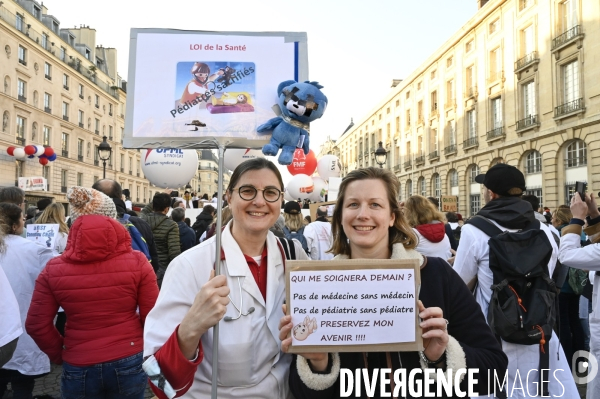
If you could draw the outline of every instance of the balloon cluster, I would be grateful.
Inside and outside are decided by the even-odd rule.
[[[313,202],[323,202],[328,191],[328,182],[330,177],[340,177],[341,165],[338,157],[334,155],[326,155],[317,161],[316,157],[312,149],[305,155],[302,149],[297,149],[294,154],[293,163],[287,166],[288,170],[293,176],[286,188],[285,195],[285,199],[289,201],[300,199],[308,199]],[[320,176],[311,177],[316,169]]]
[[[40,164],[45,165],[49,162],[53,161],[58,157],[54,151],[51,147],[38,146],[34,145],[28,145],[22,148],[11,146],[7,148],[8,155],[12,156],[18,159],[33,158],[37,156]]]

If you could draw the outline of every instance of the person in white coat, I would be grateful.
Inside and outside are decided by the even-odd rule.
[[[0,307],[0,320],[3,320],[0,324],[0,368],[11,359],[16,347],[19,337],[23,332],[20,314],[19,306],[16,298],[8,280],[2,268],[0,266],[0,303],[3,303]],[[2,245],[4,245],[4,240],[2,239]],[[3,237],[4,234],[0,233]]]
[[[0,264],[18,301],[21,327],[23,332],[20,336],[12,358],[0,370],[0,398],[5,392],[10,381],[14,397],[31,398],[35,383],[35,378],[50,371],[50,362],[48,357],[42,352],[29,335],[25,331],[25,321],[32,297],[36,278],[43,269],[48,261],[54,257],[54,251],[21,237],[24,226],[23,213],[20,207],[14,204],[0,203],[0,215],[4,221],[2,228],[6,234],[5,245],[5,252],[0,255]],[[3,302],[1,306],[5,306]]]
[[[483,191],[486,204],[477,214],[488,219],[503,231],[515,232],[536,220],[530,204],[521,200],[520,195],[525,191],[525,177],[516,167],[501,163],[490,168],[486,174],[478,175],[475,181],[484,185]],[[454,263],[454,269],[470,288],[477,282],[475,297],[481,308],[483,313],[487,317],[492,294],[493,274],[489,266],[489,236],[471,224],[466,224],[462,227],[460,243]],[[540,345],[523,345],[502,341],[502,348],[509,359],[507,385],[506,385],[508,397],[517,398],[539,397],[538,389],[540,378],[539,362],[540,356]],[[577,398],[579,394],[568,365],[570,359],[566,359],[557,335],[552,333],[549,344],[549,372],[545,372],[550,397]],[[540,229],[544,231],[552,248],[552,252],[548,265],[548,272],[551,277],[555,268],[558,255],[558,247],[548,226],[540,223]]]
[[[573,217],[569,225],[563,227],[558,258],[562,264],[570,267],[584,270],[595,271],[593,282],[592,307],[593,311],[589,316],[590,336],[590,353],[596,360],[595,368],[598,373],[595,377],[590,379],[587,386],[587,399],[600,399],[600,371],[597,367],[600,363],[600,275],[600,228],[600,215],[594,194],[586,195],[585,203],[576,193],[572,198],[570,207]],[[593,243],[582,248],[580,236],[587,215],[589,227],[584,230]],[[590,366],[590,373],[594,368],[593,362],[588,362]],[[580,383],[585,383],[583,379]]]
[[[232,221],[226,225],[222,233],[222,253],[216,254],[214,236],[172,260],[167,270],[158,300],[146,320],[144,336],[144,356],[154,356],[158,365],[153,374],[162,377],[177,394],[197,398],[209,397],[211,392],[213,333],[212,327],[219,323],[218,398],[285,398],[289,397],[288,376],[291,356],[281,352],[281,343],[278,336],[278,324],[283,314],[282,306],[285,296],[285,256],[278,240],[269,230],[280,214],[283,185],[280,173],[274,164],[261,157],[241,163],[232,174],[227,192],[227,199],[233,215]],[[296,259],[308,260],[300,244],[295,242]],[[217,254],[221,259],[221,275],[212,277]],[[168,388],[164,391],[151,384],[153,391],[159,398],[164,399]]]
[[[334,255],[327,252],[333,246],[333,240],[331,230],[331,224],[327,219],[327,209],[325,206],[317,207],[316,215],[317,217],[315,221],[307,225],[304,230],[304,235],[307,241],[308,247],[310,251],[310,256],[312,260],[328,260],[333,259]]]

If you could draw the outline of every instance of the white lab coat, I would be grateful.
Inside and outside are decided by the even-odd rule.
[[[0,263],[16,297],[18,302],[23,333],[19,338],[16,349],[10,361],[3,366],[4,369],[16,370],[25,375],[37,375],[50,372],[50,362],[48,357],[42,352],[29,335],[25,331],[25,322],[33,294],[35,282],[39,274],[44,268],[47,262],[55,256],[55,252],[51,249],[37,244],[20,236],[12,235],[7,235],[5,239],[6,249],[5,253],[0,256]]]
[[[23,331],[20,315],[19,305],[8,280],[2,268],[0,266],[0,302],[3,306],[0,306],[0,347],[4,346],[20,336],[24,330]]]
[[[596,271],[593,278],[592,311],[589,315],[590,333],[590,349],[591,355],[595,357],[600,365],[600,272],[600,244],[592,244],[581,248],[580,235],[576,234],[566,234],[561,237],[559,255],[559,259],[564,265],[575,268],[592,271]],[[600,399],[600,375],[598,375],[588,383],[587,394],[587,399]]]
[[[308,248],[310,252],[310,258],[313,260],[329,260],[333,259],[334,255],[326,252],[332,247],[333,242],[331,230],[331,223],[327,222],[315,221],[305,226],[303,234],[307,241]]]
[[[489,236],[474,226],[466,224],[461,229],[461,238],[454,265],[454,269],[466,283],[470,282],[476,274],[478,278],[478,285],[475,296],[486,318],[492,292],[493,274],[489,267]],[[536,397],[539,378],[538,370],[539,364],[539,345],[520,345],[502,341],[502,347],[509,360],[508,369],[508,397],[519,398],[525,398]],[[550,396],[569,398],[575,398],[579,397],[577,389],[566,358],[557,336],[553,334],[549,342],[550,364],[549,382],[548,386]],[[546,233],[553,249],[548,268],[551,276],[555,267],[558,254],[558,249],[549,227],[541,223],[541,228]],[[515,230],[507,229],[492,221],[498,227],[504,231],[517,231]]]
[[[240,282],[243,301],[242,311],[246,313],[251,306],[256,310],[249,315],[230,322],[221,319],[219,337],[218,398],[289,398],[288,378],[291,355],[281,353],[278,325],[283,314],[281,306],[285,298],[284,266],[276,237],[269,232],[267,238],[268,266],[266,304],[261,294],[240,248],[230,232],[231,222],[222,232],[222,246],[226,259],[221,264],[221,274],[226,275],[232,301],[239,307],[242,301],[238,282]],[[207,282],[215,261],[215,237],[211,238],[181,254],[171,262],[167,270],[156,305],[147,316],[144,332],[144,357],[153,354],[164,344],[184,318],[202,285]],[[213,330],[211,328],[201,339],[204,357],[198,368],[192,385],[185,397],[199,398],[210,397],[211,387]],[[308,259],[300,244],[295,242],[297,259],[302,260]],[[226,315],[237,318],[238,312],[230,302]]]

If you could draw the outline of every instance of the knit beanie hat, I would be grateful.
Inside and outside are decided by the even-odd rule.
[[[117,216],[117,212],[113,200],[106,195],[99,191],[78,186],[74,186],[69,189],[67,193],[67,197],[70,207],[71,222],[74,222],[77,217],[84,215],[88,215],[92,214],[97,215],[103,215],[115,219]]]

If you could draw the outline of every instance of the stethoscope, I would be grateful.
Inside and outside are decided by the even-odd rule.
[[[228,295],[229,298],[231,303],[238,312],[238,316],[234,318],[230,316],[225,316],[223,320],[227,322],[236,320],[240,318],[242,317],[240,316],[247,316],[255,311],[255,307],[250,307],[247,312],[248,313],[243,313],[242,308],[243,310],[243,297],[242,293],[241,280],[240,282],[241,277],[237,277],[239,289],[240,303],[240,307],[238,308],[231,297],[231,295]]]

